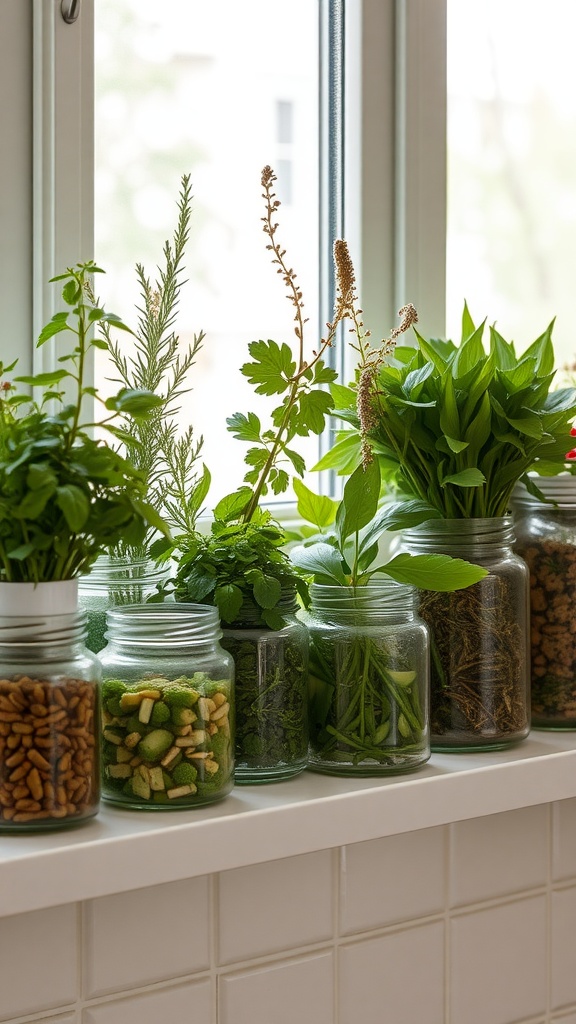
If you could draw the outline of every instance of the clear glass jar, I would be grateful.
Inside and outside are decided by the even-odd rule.
[[[98,682],[100,678],[100,667],[96,658],[84,647],[85,616],[78,612],[60,615],[0,616],[0,832],[55,830],[80,824],[97,813],[100,799]]]
[[[131,809],[163,811],[204,805],[223,798],[232,789],[234,764],[233,660],[219,645],[221,632],[217,609],[206,605],[168,603],[117,607],[107,612],[108,644],[100,655],[103,672],[102,697],[102,731],[103,797],[108,801]]]
[[[576,620],[574,611],[576,598],[576,478],[568,474],[552,477],[537,477],[535,482],[544,495],[556,504],[546,504],[529,494],[523,485],[517,485],[513,495],[513,506],[516,540],[515,551],[527,562],[530,572],[531,680],[532,726],[544,729],[576,729]]]
[[[435,519],[406,531],[403,536],[404,549],[414,554],[442,553],[461,558],[486,568],[488,575],[468,588],[452,592],[419,591],[419,613],[431,630],[431,750],[451,752],[502,748],[526,738],[530,727],[528,616],[529,579],[526,565],[513,551],[514,535],[511,516],[490,518]]]
[[[428,632],[423,622],[414,615],[414,589],[386,579],[376,582],[373,577],[369,584],[358,588],[313,584],[310,589],[311,607],[307,622],[310,638],[309,699],[310,703],[310,737],[309,768],[327,774],[376,776],[412,770],[425,763],[430,755],[428,720]]]
[[[88,634],[86,643],[89,649],[96,653],[103,649],[106,644],[106,612],[111,608],[128,604],[139,604],[158,594],[158,585],[165,581],[169,573],[169,566],[159,565],[153,560],[145,557],[137,558],[104,555],[99,557],[89,573],[79,579],[79,607],[87,613]]]
[[[246,603],[242,606],[237,622],[223,630],[222,646],[233,656],[236,670],[236,757],[235,780],[238,784],[266,783],[288,778],[300,773],[306,766],[308,747],[307,672],[308,668],[308,632],[296,615],[298,606],[294,595],[286,593],[278,604],[286,625],[275,631],[261,624],[257,607]]]

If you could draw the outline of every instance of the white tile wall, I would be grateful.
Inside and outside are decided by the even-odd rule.
[[[219,877],[188,880],[0,920],[0,1024],[243,1024],[415,1024],[576,1024],[576,800],[567,800],[551,808],[539,807],[363,843],[223,873]]]
[[[333,985],[333,956],[330,951],[304,958],[281,963],[271,963],[256,969],[220,977],[219,1008],[219,1024],[306,1024],[334,1024]]]
[[[210,980],[157,990],[151,993],[141,994],[85,1009],[82,1018],[82,1024],[160,1024],[171,1021],[181,1024],[212,1024],[212,1002]]]
[[[393,923],[442,912],[445,902],[445,829],[434,828],[412,833],[347,846],[341,850],[341,929],[343,934],[350,934],[386,926]]]
[[[97,899],[86,903],[84,915],[84,938],[83,947],[85,996],[89,998],[122,990],[131,989],[182,976],[207,968],[210,962],[208,939],[208,878],[199,878],[171,883]]]
[[[436,922],[342,946],[340,950],[339,975],[339,992],[340,1024],[382,1024],[385,1020],[400,1024],[413,1024],[417,1021],[424,1021],[428,1024],[444,1024],[446,1019],[444,1007],[444,927],[442,922]]]
[[[576,1002],[576,886],[552,894],[552,1008],[558,1009]]]
[[[78,988],[77,969],[77,910],[74,904],[0,919],[0,1021],[75,1003]]]
[[[229,871],[222,873],[219,880],[219,957],[222,964],[241,961],[279,951],[292,949],[330,939],[332,934],[332,851],[315,853]]]
[[[450,902],[455,906],[473,903],[545,885],[548,877],[549,809],[545,804],[456,823],[451,826],[451,840]]]
[[[451,925],[451,1003],[454,1020],[461,1024],[509,1024],[545,1012],[547,1004],[547,965],[546,898],[538,896],[456,917]]]

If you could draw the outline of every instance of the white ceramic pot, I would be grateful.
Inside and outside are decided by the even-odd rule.
[[[78,579],[33,583],[0,582],[0,617],[22,617],[31,615],[54,616],[72,614],[78,611]]]

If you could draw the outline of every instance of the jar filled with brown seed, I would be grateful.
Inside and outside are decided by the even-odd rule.
[[[542,501],[520,484],[515,488],[513,502],[517,552],[528,564],[530,571],[531,680],[532,696],[532,726],[543,729],[576,729],[576,478],[566,473],[552,477],[534,476],[532,480],[542,495]]]
[[[85,614],[75,612],[66,614],[0,616],[0,832],[54,830],[78,825],[98,812],[100,794],[98,685],[100,672],[98,659],[84,647]]]

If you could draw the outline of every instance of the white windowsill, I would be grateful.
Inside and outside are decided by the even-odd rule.
[[[255,787],[238,787],[222,802],[196,811],[157,813],[133,813],[105,806],[97,818],[78,830],[42,835],[0,836],[0,917],[309,852],[576,796],[576,733],[533,732],[525,742],[505,752],[453,755],[434,755],[426,767],[412,774],[381,779],[357,780],[323,776],[307,772],[287,782]]]

